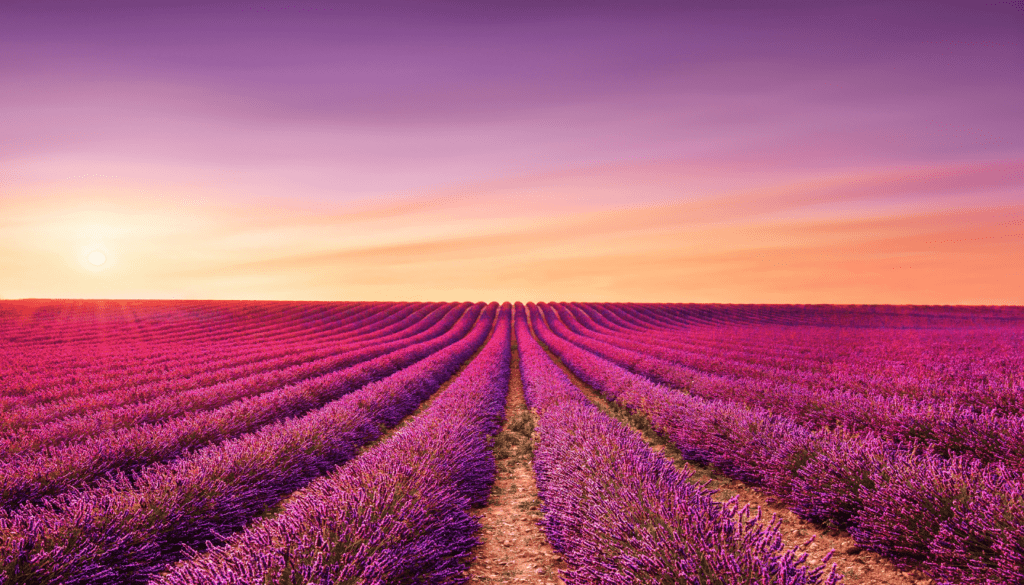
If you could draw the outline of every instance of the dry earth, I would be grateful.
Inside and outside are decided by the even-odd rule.
[[[548,542],[537,522],[541,519],[540,504],[532,468],[532,439],[535,416],[525,405],[518,363],[518,353],[513,352],[512,374],[503,427],[495,439],[495,457],[497,461],[497,477],[487,506],[477,511],[481,526],[479,536],[481,543],[476,550],[476,558],[468,571],[470,585],[506,583],[563,584],[558,572],[566,567],[559,555]]]

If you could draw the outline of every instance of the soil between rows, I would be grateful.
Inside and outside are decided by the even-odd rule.
[[[724,503],[735,496],[741,506],[749,506],[754,513],[759,507],[765,522],[776,516],[781,522],[780,529],[784,547],[797,549],[799,553],[807,553],[809,566],[816,566],[832,550],[830,561],[844,577],[841,583],[847,585],[930,585],[934,582],[919,570],[902,571],[889,560],[879,554],[861,549],[846,531],[831,529],[802,519],[793,512],[750,485],[727,477],[713,468],[686,461],[670,443],[624,409],[613,405],[581,380],[555,355],[545,346],[541,344],[548,354],[592,402],[608,414],[615,417],[641,435],[651,449],[672,461],[678,469],[691,471],[690,481],[706,485],[718,492],[712,497]]]
[[[567,567],[559,555],[548,542],[538,522],[542,517],[532,465],[533,432],[535,416],[525,404],[519,368],[518,351],[513,347],[510,388],[506,404],[506,416],[501,430],[495,438],[495,453],[497,474],[487,506],[475,512],[482,526],[478,536],[481,542],[475,551],[477,557],[468,569],[469,585],[477,585],[504,583],[564,584],[558,572]]]

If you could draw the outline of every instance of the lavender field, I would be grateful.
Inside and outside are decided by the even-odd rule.
[[[846,535],[861,549],[926,584],[1021,584],[1024,576],[1024,308],[1012,307],[542,303],[457,303],[25,300],[0,301],[0,584],[357,584],[490,582],[470,570],[497,535],[481,528],[481,517],[493,503],[509,424],[521,435],[538,504],[532,518],[557,555],[558,568],[529,565],[535,582],[581,584],[821,584],[876,582],[795,547],[782,522],[721,494],[693,474],[698,467],[761,494],[821,530]]]

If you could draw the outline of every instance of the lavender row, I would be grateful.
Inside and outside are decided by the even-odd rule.
[[[237,342],[247,338],[275,336],[281,332],[296,334],[296,326],[305,325],[304,311],[297,313],[294,307],[286,312],[275,312],[271,315],[262,314],[257,322],[252,319],[256,316],[239,318],[232,315],[225,315],[224,322],[209,323],[199,319],[190,324],[190,331],[168,336],[153,332],[143,335],[141,331],[124,332],[112,327],[104,331],[104,336],[89,340],[71,341],[35,347],[13,340],[9,347],[17,348],[19,356],[26,358],[30,365],[24,369],[23,381],[29,385],[12,384],[11,389],[20,393],[31,391],[31,387],[51,383],[63,375],[78,378],[104,366],[96,363],[95,354],[77,352],[77,348],[89,348],[100,342],[106,350],[103,363],[112,367],[121,367],[133,371],[141,365],[158,367],[163,364],[179,360],[183,357],[202,359],[208,348],[213,351],[226,349],[226,343]],[[368,304],[364,307],[344,306],[326,307],[316,319],[353,319],[357,313],[371,314],[380,308]],[[137,325],[141,328],[159,318],[159,312],[140,315]]]
[[[239,529],[256,516],[318,476],[355,456],[359,447],[371,441],[413,411],[467,360],[487,337],[496,307],[492,304],[471,335],[432,356],[303,417],[268,425],[255,433],[200,450],[169,465],[157,465],[131,477],[121,476],[88,491],[65,494],[38,505],[27,505],[12,513],[0,513],[0,574],[5,576],[3,583],[61,583],[67,585],[111,583],[143,583],[179,558],[188,549],[201,548]]]
[[[876,396],[870,387],[863,393],[840,392],[834,389],[781,383],[773,378],[759,380],[739,379],[738,375],[714,376],[657,360],[645,354],[658,352],[649,344],[635,344],[636,351],[603,351],[590,339],[588,349],[659,382],[691,391],[704,397],[734,400],[767,408],[815,425],[827,426],[842,425],[855,429],[870,429],[896,440],[919,440],[947,453],[966,453],[985,461],[1002,461],[1018,465],[1024,458],[1024,416],[1002,416],[993,409],[979,408],[977,404],[967,407],[961,404],[971,396],[961,396],[955,401],[914,400],[909,398]],[[571,327],[573,323],[570,317],[564,322]]]
[[[645,345],[643,351],[659,358],[709,373],[758,377],[771,377],[775,379],[806,380],[814,374],[805,370],[822,364],[811,360],[804,360],[787,368],[779,367],[777,363],[767,365],[760,362],[765,358],[763,348],[739,344],[740,340],[730,339],[725,347],[709,344],[707,339],[692,335],[695,331],[665,333],[661,333],[650,323],[606,307],[595,305],[584,305],[554,304],[550,306],[562,316],[569,313],[587,333],[581,333],[621,347],[629,348],[637,344]],[[729,328],[721,326],[714,329],[720,335]]]
[[[647,343],[650,351],[672,354],[658,356],[711,373],[787,379],[834,386],[856,391],[884,392],[895,394],[909,393],[920,398],[961,398],[973,402],[1001,404],[990,395],[1012,389],[1024,363],[1024,353],[1014,350],[1021,340],[1020,327],[913,329],[755,325],[720,323],[714,326],[694,326],[666,331],[662,326],[669,304],[661,308],[657,315],[645,313],[644,307],[573,303],[553,305],[558,310],[571,310],[582,322],[589,318],[597,328],[585,325],[596,333],[611,335],[605,340]],[[833,306],[832,311],[842,312],[843,308]]]
[[[117,361],[104,360],[84,374],[76,369],[69,378],[59,383],[49,382],[45,376],[30,374],[24,377],[38,389],[30,392],[24,388],[29,382],[20,384],[13,376],[5,386],[10,390],[3,398],[2,404],[8,409],[40,407],[44,409],[58,401],[86,400],[100,393],[110,396],[136,393],[143,386],[164,392],[227,381],[251,371],[256,362],[266,358],[283,357],[287,360],[297,351],[317,349],[314,339],[304,340],[300,337],[300,344],[284,343],[284,347],[275,347],[275,343],[283,343],[275,338],[269,338],[257,345],[241,345],[237,343],[228,348],[199,339],[186,340],[166,348],[166,352],[174,357],[173,361],[153,363],[156,372],[140,366],[130,367]],[[332,339],[356,339],[381,335],[380,330],[407,316],[415,308],[407,307],[390,315],[376,319],[362,318],[350,323],[339,323],[340,332],[323,337],[322,342],[328,342]],[[133,344],[120,352],[125,358],[144,349],[152,349],[152,343],[147,342]],[[73,346],[78,353],[93,355],[88,346]],[[121,376],[110,376],[110,370],[126,369]],[[109,346],[103,346],[106,352],[116,351]],[[187,348],[189,355],[187,360],[184,356]],[[311,333],[307,329],[303,334],[307,336]],[[388,334],[395,330],[388,327]],[[60,372],[62,368],[50,368]]]
[[[685,326],[695,323],[715,324],[738,323],[798,326],[902,328],[952,328],[989,327],[1007,325],[1019,326],[1024,320],[1024,308],[1015,306],[1002,306],[998,307],[887,305],[789,305],[675,304],[619,304],[619,306],[628,306],[655,311],[662,316],[671,316]]]
[[[90,404],[87,413],[63,417],[51,423],[31,428],[16,429],[0,441],[0,454],[26,453],[62,443],[78,442],[99,434],[134,425],[163,422],[175,417],[221,407],[237,400],[262,394],[274,389],[324,375],[336,370],[364,362],[437,336],[449,328],[466,307],[440,306],[426,316],[413,315],[417,320],[403,331],[372,341],[344,344],[321,353],[334,353],[328,357],[313,360],[310,354],[298,354],[298,365],[276,369],[269,368],[266,362],[259,362],[247,376],[219,384],[171,393],[161,392],[159,386],[135,389],[131,393],[132,403],[123,393],[95,395],[95,401],[79,400],[72,403],[76,410]],[[38,418],[54,414],[52,409],[39,409],[43,412],[31,411]],[[116,408],[101,408],[109,402],[129,404]],[[27,412],[19,420],[30,419]],[[442,320],[447,312],[450,317]]]
[[[48,347],[56,343],[92,341],[112,332],[119,337],[137,335],[165,337],[193,333],[199,327],[207,326],[216,327],[236,321],[239,313],[251,314],[256,313],[263,317],[281,314],[278,307],[293,308],[296,303],[264,303],[257,307],[249,303],[243,304],[236,301],[99,301],[77,300],[27,300],[3,303],[0,307],[6,309],[0,317],[0,328],[11,340],[29,348],[29,342],[37,340],[36,347]]]
[[[263,344],[242,343],[240,339],[233,343],[215,342],[209,339],[210,332],[172,343],[164,343],[147,339],[136,339],[128,342],[103,344],[71,343],[61,347],[63,356],[43,355],[26,351],[19,345],[12,344],[8,349],[16,352],[21,359],[12,362],[10,367],[19,369],[11,372],[6,385],[9,391],[3,398],[2,404],[8,408],[42,405],[66,398],[73,398],[94,393],[124,390],[138,385],[167,383],[170,374],[179,378],[208,375],[218,370],[248,363],[254,352],[266,352],[277,341],[282,323],[274,322],[275,327],[266,333],[267,340]],[[22,360],[28,360],[36,366],[28,369]],[[86,364],[64,363],[71,360],[84,360]],[[252,327],[254,323],[240,323],[239,327],[244,331],[244,324]],[[110,371],[121,371],[119,376],[110,376]],[[284,340],[296,333],[285,334]]]
[[[924,400],[949,402],[966,407],[982,406],[1013,414],[1021,413],[1019,405],[1024,394],[1020,373],[1024,367],[1024,354],[1019,349],[1024,340],[1019,321],[1010,326],[921,328],[833,327],[760,325],[697,327],[659,335],[655,319],[634,317],[633,323],[646,323],[646,330],[619,332],[646,345],[646,350],[659,351],[661,346],[677,347],[680,339],[686,339],[690,345],[704,344],[703,357],[694,355],[658,356],[711,373],[763,377],[875,395],[906,396]],[[577,316],[581,313],[607,323],[611,317],[625,315],[627,311],[619,307],[592,304],[578,306]]]
[[[571,314],[557,315],[551,307],[543,306],[551,330],[562,338],[614,363],[653,380],[704,398],[739,402],[768,410],[813,427],[830,427],[838,425],[857,431],[871,431],[895,442],[916,440],[947,456],[961,454],[976,458],[986,463],[1001,462],[1016,466],[1024,466],[1024,416],[1002,416],[991,410],[977,411],[944,403],[933,404],[900,397],[883,397],[830,391],[763,379],[755,380],[710,375],[652,357],[637,350],[629,350],[580,334],[581,329]]]
[[[843,430],[812,429],[770,412],[721,401],[707,401],[667,389],[581,349],[553,334],[535,312],[534,326],[539,338],[585,381],[613,401],[646,418],[689,459],[710,464],[730,476],[760,486],[787,503],[804,518],[846,527],[860,544],[904,562],[922,561],[941,583],[1015,583],[1024,581],[1024,482],[1018,473],[999,465],[983,465],[968,457],[945,458],[881,439],[870,433],[853,433]]]
[[[107,301],[74,301],[88,306],[91,316],[69,314],[50,321],[22,315],[16,324],[0,318],[0,327],[17,334],[7,339],[27,351],[57,351],[68,345],[106,343],[132,343],[143,341],[174,343],[194,339],[201,334],[213,344],[240,338],[258,337],[281,326],[298,323],[311,316],[315,319],[325,312],[339,312],[347,316],[360,312],[367,315],[387,309],[395,303],[343,303],[200,301],[192,303],[177,301],[129,301],[115,305]],[[37,305],[36,312],[45,312],[63,301],[43,301],[41,306]],[[44,337],[47,330],[60,334],[33,343],[32,336]],[[3,302],[0,307],[23,304]]]
[[[1006,402],[1007,391],[1019,402],[1020,394],[1012,391],[1024,364],[1024,352],[1013,351],[1014,341],[1021,341],[1021,332],[1015,329],[967,330],[889,330],[846,328],[745,326],[704,328],[718,342],[710,345],[707,337],[691,340],[707,344],[703,352],[674,350],[678,345],[671,336],[661,336],[650,330],[624,329],[624,319],[613,325],[614,308],[597,305],[552,305],[563,315],[570,311],[585,329],[584,335],[596,335],[603,341],[629,348],[639,343],[643,352],[705,372],[732,377],[757,377],[872,394],[901,395],[932,401],[955,401],[959,404],[999,406]],[[752,337],[768,343],[768,347],[745,345]],[[694,335],[692,330],[675,335],[676,339]],[[793,363],[792,352],[798,352],[800,358]]]
[[[429,407],[392,437],[329,476],[321,478],[290,499],[281,513],[235,536],[224,545],[180,563],[154,581],[161,585],[215,585],[281,583],[462,583],[464,568],[476,543],[477,520],[468,513],[471,506],[485,503],[496,471],[488,440],[498,429],[508,388],[510,355],[509,329],[510,305],[504,305],[493,335],[483,350]]]
[[[569,584],[601,583],[618,584],[651,583],[796,584],[836,583],[838,579],[833,570],[826,575],[823,566],[811,569],[805,565],[806,558],[784,550],[778,526],[762,524],[731,502],[725,506],[714,501],[708,491],[688,481],[689,473],[677,471],[669,461],[651,451],[636,433],[598,410],[571,382],[532,337],[521,305],[517,305],[516,329],[526,402],[539,416],[534,453],[534,467],[545,516],[543,525],[549,539],[573,568],[566,576]]]
[[[461,315],[456,311],[435,326],[434,335],[446,330],[444,334],[339,371],[305,381],[254,397],[237,401],[219,409],[177,418],[162,424],[141,426],[109,432],[79,443],[14,458],[0,468],[0,506],[11,509],[26,502],[33,502],[97,480],[112,472],[131,470],[177,457],[189,450],[251,432],[268,423],[315,409],[372,381],[380,379],[414,363],[466,336],[474,326],[483,305],[477,305]]]
[[[157,397],[169,397],[187,392],[207,392],[220,385],[227,393],[232,391],[223,385],[264,385],[278,377],[285,381],[290,378],[279,371],[290,366],[298,376],[291,381],[298,381],[306,370],[310,375],[330,371],[333,357],[340,364],[353,357],[345,354],[370,355],[357,351],[377,344],[400,340],[420,332],[436,322],[439,317],[435,312],[432,320],[417,312],[385,329],[376,337],[364,334],[332,343],[326,340],[324,345],[298,346],[274,349],[266,354],[259,352],[250,353],[242,365],[190,375],[189,371],[176,371],[177,377],[155,383],[123,389],[100,392],[90,392],[40,404],[7,410],[0,419],[3,428],[11,430],[10,438],[23,428],[41,425],[68,417],[124,406],[140,404]],[[272,354],[285,350],[285,355],[275,359]],[[434,310],[444,312],[442,306]],[[320,364],[310,364],[316,360],[320,360]]]

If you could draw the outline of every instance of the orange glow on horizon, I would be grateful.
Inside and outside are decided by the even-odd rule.
[[[185,206],[159,192],[140,199],[129,183],[38,199],[43,186],[2,202],[0,297],[357,300],[539,300],[770,303],[1024,304],[1024,276],[1008,268],[1024,257],[1024,207],[1016,190],[1022,164],[1013,161],[932,168],[865,169],[846,172],[738,176],[709,167],[703,176],[684,165],[608,166],[469,185],[392,202],[318,208],[281,199],[248,206],[213,193]],[[637,203],[630,205],[594,193],[597,184],[609,192],[633,192]],[[91,262],[93,252],[104,255],[102,263]],[[695,196],[679,195],[690,184]]]

